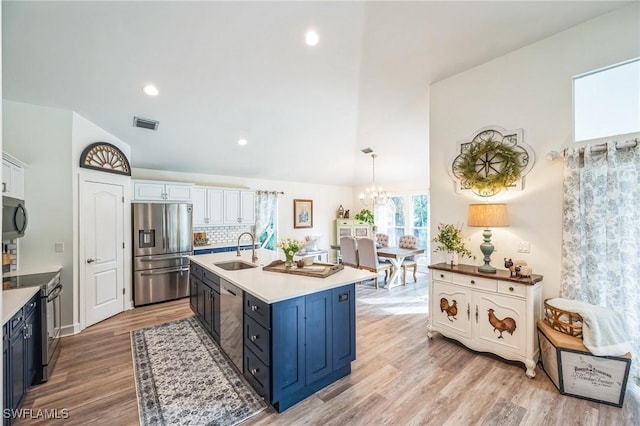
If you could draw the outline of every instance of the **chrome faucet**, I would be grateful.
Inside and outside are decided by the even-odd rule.
[[[259,259],[256,255],[255,250],[255,235],[250,232],[244,232],[239,235],[237,243],[237,257],[241,256],[240,249],[240,240],[243,235],[248,235],[251,237],[252,241],[252,263],[257,263]]]

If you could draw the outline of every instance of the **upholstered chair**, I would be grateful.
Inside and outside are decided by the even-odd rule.
[[[416,276],[417,268],[417,264],[414,256],[409,257],[405,258],[402,264],[403,276],[403,285],[406,285],[406,276],[407,268],[413,268],[413,274],[414,282],[418,281]],[[413,235],[404,235],[399,238],[398,248],[404,248],[413,249],[417,248],[417,238]]]
[[[381,233],[377,233],[376,236],[376,240],[378,245],[384,247],[388,247],[389,243],[389,238],[388,234]]]
[[[342,260],[343,265],[348,266],[355,268],[358,268],[359,263],[358,260],[358,248],[356,239],[353,237],[344,236],[340,238],[340,249]]]
[[[375,272],[378,274],[383,270],[385,273],[385,283],[386,283],[390,270],[391,272],[392,265],[388,264],[381,264],[378,260],[376,245],[373,239],[369,238],[360,238],[358,241],[358,250],[359,268]],[[378,283],[378,277],[376,274],[375,281],[375,285],[376,289],[379,288]]]

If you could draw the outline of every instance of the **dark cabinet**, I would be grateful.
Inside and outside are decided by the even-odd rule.
[[[36,372],[36,368],[40,363],[39,355],[40,349],[37,338],[39,331],[39,292],[13,316],[3,327],[3,370],[4,376],[3,401],[5,409],[18,409],[20,406],[29,387],[33,382]],[[11,424],[11,419],[5,419],[5,424]]]
[[[219,342],[220,338],[220,305],[219,278],[210,272],[202,269],[200,266],[191,262],[191,271],[195,270],[196,274],[192,273],[190,277],[191,281],[190,286],[190,306],[192,310],[207,331],[213,336],[215,341]]]
[[[350,373],[350,364],[355,358],[355,291],[353,283],[341,287],[291,299],[269,305],[245,292],[244,365],[244,375],[257,392],[281,412],[338,379]]]

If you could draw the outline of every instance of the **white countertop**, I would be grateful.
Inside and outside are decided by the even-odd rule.
[[[2,305],[3,325],[7,323],[18,311],[23,306],[37,293],[40,291],[40,287],[27,287],[25,288],[3,290],[3,301]]]
[[[21,268],[20,270],[3,273],[3,277],[12,277],[16,276],[36,274],[45,273],[52,273],[60,271],[63,267],[59,265],[48,265],[46,266],[38,265],[33,267]]]
[[[347,266],[343,270],[325,278],[310,277],[293,274],[265,271],[261,267],[269,264],[273,261],[281,258],[278,252],[259,248],[256,252],[259,258],[259,267],[235,271],[228,271],[213,265],[221,261],[241,260],[251,264],[251,250],[242,251],[241,256],[237,257],[235,252],[218,253],[202,255],[190,256],[191,260],[255,296],[267,303],[273,303],[292,298],[314,293],[352,283],[374,278],[376,274],[368,271],[355,269]]]

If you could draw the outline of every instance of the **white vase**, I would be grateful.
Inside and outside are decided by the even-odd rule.
[[[446,254],[446,262],[447,264],[455,266],[458,265],[458,253],[456,252],[448,251]]]

